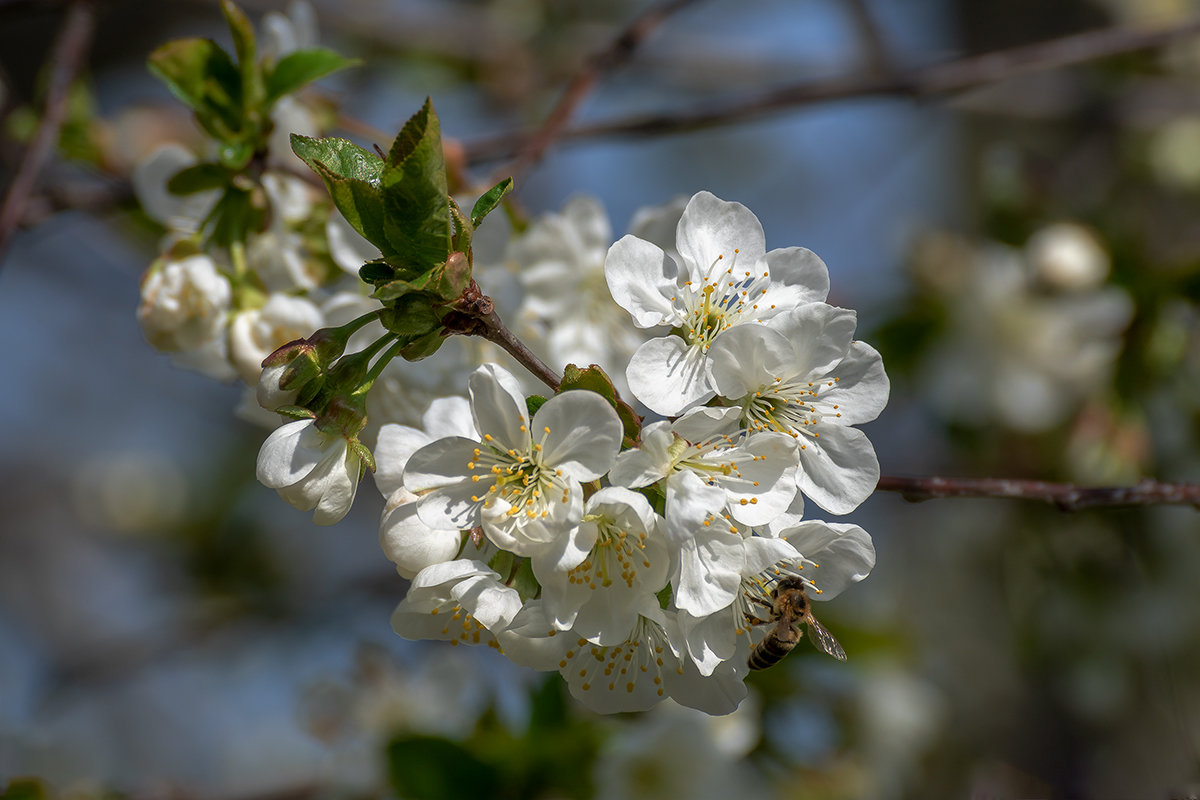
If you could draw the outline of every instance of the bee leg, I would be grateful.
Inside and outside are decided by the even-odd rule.
[[[773,610],[773,604],[763,599],[747,594],[746,595],[747,599],[752,602],[768,609],[769,610]]]

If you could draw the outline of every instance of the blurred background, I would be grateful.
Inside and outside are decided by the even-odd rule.
[[[244,389],[179,368],[145,342],[135,317],[141,276],[156,255],[163,229],[138,208],[130,180],[136,165],[167,141],[200,146],[190,115],[144,67],[148,52],[172,37],[229,38],[216,3],[106,1],[95,6],[97,28],[60,139],[0,268],[0,338],[7,368],[0,397],[0,779],[6,797],[448,797],[470,785],[475,797],[729,797],[735,792],[786,798],[1195,798],[1200,790],[1200,511],[1166,506],[1071,512],[1019,500],[943,499],[916,504],[879,492],[848,518],[873,533],[879,562],[868,580],[819,610],[850,656],[842,665],[803,645],[779,667],[750,677],[751,696],[733,716],[711,719],[668,704],[645,714],[598,718],[576,707],[557,676],[522,671],[494,653],[399,640],[388,618],[406,588],[376,541],[383,500],[366,480],[349,518],[323,530],[254,480],[254,459],[266,430],[236,414]],[[697,0],[667,17],[620,66],[602,73],[570,125],[591,135],[565,136],[518,174],[517,202],[533,218],[580,194],[597,197],[619,238],[636,210],[706,189],[757,212],[771,247],[808,246],[830,265],[833,303],[859,310],[859,336],[881,350],[893,384],[889,409],[867,427],[885,475],[1008,477],[1107,485],[1200,480],[1200,42],[1197,5],[1184,0]],[[504,135],[538,125],[581,65],[652,4],[634,2],[313,0],[321,43],[365,62],[304,93],[337,135],[384,146],[429,94],[467,177],[503,176],[515,152]],[[0,173],[11,182],[39,116],[50,49],[70,3],[48,0],[0,1]],[[1024,51],[983,78],[939,65],[1043,41],[1050,56]],[[1110,55],[1074,60],[1067,36],[1112,30]],[[245,0],[252,21],[286,4]]]

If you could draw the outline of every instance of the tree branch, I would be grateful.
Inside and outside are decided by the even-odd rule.
[[[46,62],[52,70],[48,85],[43,116],[0,206],[0,265],[2,265],[12,237],[25,214],[25,207],[45,163],[57,145],[60,130],[66,117],[68,96],[71,85],[83,65],[92,40],[96,22],[96,13],[94,0],[74,0],[69,7],[55,44]]]
[[[1160,504],[1175,504],[1192,505],[1200,510],[1200,484],[1168,484],[1146,479],[1133,486],[1121,487],[1079,487],[1072,484],[1024,480],[923,477],[913,478],[882,476],[877,487],[881,491],[900,492],[908,501],[917,502],[935,498],[958,497],[985,497],[1033,500],[1052,503],[1065,512],[1091,508]]]
[[[830,101],[883,96],[923,97],[944,95],[1024,74],[1046,71],[1124,53],[1154,48],[1200,33],[1200,15],[1168,28],[1152,30],[1108,29],[1077,34],[1045,42],[883,75],[870,72],[825,80],[801,82],[756,95],[676,112],[632,116],[561,130],[558,139],[571,140],[619,136],[645,136],[692,130],[741,121],[782,110]],[[475,140],[464,145],[469,163],[505,158],[522,149],[535,133],[511,132]]]
[[[571,79],[557,103],[539,128],[524,138],[516,154],[515,162],[504,172],[513,175],[519,174],[541,159],[547,149],[559,136],[584,99],[605,72],[611,71],[629,59],[642,41],[668,17],[695,1],[693,0],[666,0],[636,18],[604,49],[589,57]]]

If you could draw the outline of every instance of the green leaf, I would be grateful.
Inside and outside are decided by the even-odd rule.
[[[384,162],[375,154],[347,140],[334,137],[314,138],[292,133],[291,142],[293,151],[312,169],[320,174],[317,164],[324,166],[329,173],[338,178],[357,180],[371,184],[375,188],[379,188]]]
[[[509,551],[499,550],[487,562],[488,566],[499,575],[501,580],[506,580],[511,573],[513,572],[517,557]]]
[[[224,188],[230,183],[230,173],[219,165],[209,162],[205,162],[185,168],[170,178],[167,184],[167,188],[170,193],[177,195],[187,195],[209,190]]]
[[[395,272],[393,268],[385,263],[377,261],[372,261],[364,264],[359,270],[359,277],[365,283],[373,285],[385,283],[395,278]]]
[[[231,0],[221,0],[221,9],[231,33],[240,71],[244,95],[248,101],[247,105],[255,106],[261,98],[261,76],[256,59],[256,41],[253,27],[246,15]]]
[[[331,50],[324,48],[311,48],[292,52],[282,58],[270,71],[266,80],[266,101],[268,105],[274,104],[280,97],[291,93],[314,81],[339,70],[361,63],[359,60],[346,58]]]
[[[513,188],[513,180],[510,176],[494,186],[478,199],[472,208],[471,219],[473,227],[478,227],[485,217],[499,205],[502,200]]]
[[[332,138],[318,139],[292,134],[291,139],[293,151],[312,169],[323,178],[334,204],[355,230],[381,250],[385,256],[393,252],[386,233],[384,203],[378,186],[384,162],[374,154],[344,139]]]
[[[451,249],[451,233],[450,206],[439,122],[428,99],[422,109],[408,120],[392,145],[381,177],[385,210],[384,226],[391,248],[389,263],[419,272],[446,261]]]
[[[17,777],[8,782],[6,786],[0,787],[0,800],[45,800],[48,795],[46,788],[40,779],[32,777]]]
[[[641,419],[626,402],[620,399],[611,380],[598,365],[594,365],[582,370],[574,364],[568,364],[564,372],[564,376],[557,393],[569,390],[589,390],[601,395],[614,407],[623,426],[627,446],[631,446],[636,442],[641,430]]]
[[[148,59],[148,67],[152,74],[161,79],[176,98],[195,111],[202,125],[212,132],[212,117],[218,117],[226,130],[235,131],[241,127],[242,97],[240,74],[229,55],[211,40],[192,38],[167,42],[152,52]]]
[[[431,98],[427,98],[421,109],[408,119],[393,142],[386,160],[389,165],[396,166],[409,159],[431,132],[437,139],[440,148],[440,124],[433,108]]]
[[[531,395],[526,398],[527,414],[531,418],[537,413],[538,409],[547,402],[548,398],[540,395]]]
[[[254,205],[251,193],[230,185],[215,206],[206,221],[206,226],[211,227],[211,240],[219,246],[228,247],[235,242],[245,242],[249,231],[260,229],[264,221],[264,211]]]
[[[388,771],[392,789],[396,795],[411,800],[460,800],[464,798],[494,797],[502,778],[495,767],[477,758],[472,751],[457,743],[443,738],[416,735],[394,738],[387,749]]]
[[[518,564],[516,572],[509,585],[517,591],[523,599],[531,599],[540,596],[541,586],[533,572],[530,558],[522,558]]]
[[[470,250],[473,233],[473,225],[466,219],[457,203],[450,197],[449,206],[453,228],[451,245],[454,250],[464,253]]]

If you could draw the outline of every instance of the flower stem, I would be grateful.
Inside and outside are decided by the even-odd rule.
[[[481,319],[487,327],[487,333],[483,334],[484,338],[497,344],[510,354],[522,365],[551,389],[557,391],[562,379],[543,362],[517,337],[505,325],[493,309],[489,314]]]
[[[514,334],[507,328],[496,312],[493,301],[483,293],[473,279],[457,303],[457,308],[443,319],[444,329],[453,334],[479,336],[500,346],[532,374],[556,392],[562,379],[543,362]]]

